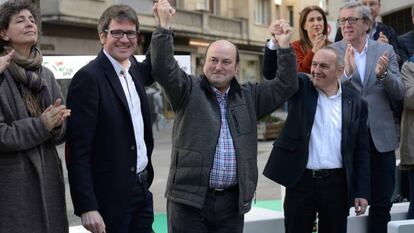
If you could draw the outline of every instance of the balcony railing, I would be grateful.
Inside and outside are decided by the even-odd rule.
[[[240,42],[248,39],[247,19],[233,19],[212,15],[204,11],[189,11],[181,9],[177,9],[177,13],[174,22],[174,30],[177,35],[188,35],[190,36],[211,39],[219,37],[232,39]],[[60,1],[52,0],[41,0],[42,21],[49,22],[73,25],[84,25],[96,27],[98,18],[107,5],[104,1],[91,0],[87,1],[73,0],[64,0]],[[155,21],[152,15],[152,11],[149,10],[147,5],[141,5],[135,0],[135,4],[130,5],[138,12],[142,31],[152,31],[155,26]],[[126,2],[118,0],[113,2],[120,2],[124,3]]]

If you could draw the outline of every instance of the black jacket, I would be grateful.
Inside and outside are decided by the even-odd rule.
[[[116,222],[130,202],[131,192],[136,180],[136,168],[137,158],[136,145],[133,126],[126,98],[116,73],[110,61],[101,50],[96,58],[77,72],[73,78],[68,91],[68,108],[72,110],[68,125],[67,143],[68,147],[68,173],[71,193],[76,216],[92,210],[98,210],[106,223]],[[149,106],[144,86],[152,82],[150,63],[139,63],[131,56],[131,66],[129,70],[140,98],[144,127],[144,138],[147,149],[148,163],[147,168],[151,184],[153,177],[153,170],[151,162],[151,155],[153,148],[153,140]]]
[[[302,176],[306,168],[308,157],[308,153],[309,141],[314,120],[318,98],[318,93],[306,74],[301,73],[299,76],[299,89],[293,97],[288,101],[288,116],[281,134],[275,141],[268,161],[264,170],[264,175],[270,179],[288,188],[295,186]],[[346,84],[342,84],[342,127],[341,150],[342,157],[347,179],[349,200],[349,204],[353,206],[353,198],[359,197],[368,199],[369,195],[370,180],[369,175],[369,139],[367,125],[367,106],[359,94]]]
[[[398,40],[400,53],[401,55],[402,63],[409,59],[409,57],[413,56],[414,54],[414,30],[412,30],[400,36],[399,35]]]

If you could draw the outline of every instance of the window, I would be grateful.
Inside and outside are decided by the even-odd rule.
[[[267,25],[270,23],[271,14],[270,9],[270,0],[256,0],[255,3],[255,13],[254,17],[255,19],[255,23]]]
[[[294,27],[294,21],[295,23],[294,18],[294,13],[293,6],[287,6],[288,16],[289,22],[292,27]]]
[[[391,13],[392,14],[384,15],[382,18],[382,22],[387,25],[392,27],[396,32],[399,36],[400,35],[413,29],[413,24],[411,18],[411,7],[408,8],[399,10],[399,11]]]
[[[220,15],[220,0],[210,0],[208,1],[209,3],[209,12],[210,12],[215,15]]]

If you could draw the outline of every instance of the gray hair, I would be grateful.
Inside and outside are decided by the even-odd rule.
[[[349,9],[356,8],[358,13],[359,13],[364,21],[370,24],[373,20],[371,17],[371,12],[370,8],[357,1],[351,1],[345,3],[340,7],[339,12],[344,9]]]
[[[344,57],[340,55],[337,49],[327,46],[324,47],[320,49],[322,50],[326,50],[330,51],[334,53],[336,57],[336,67],[343,67],[344,65]]]
[[[411,14],[414,18],[414,4],[411,9]]]

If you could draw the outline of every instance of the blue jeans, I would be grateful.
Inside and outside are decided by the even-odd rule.
[[[396,160],[394,151],[386,152],[382,153],[377,151],[371,139],[371,170],[371,197],[368,222],[368,233],[387,233],[387,225],[391,218],[390,215],[390,210],[392,206],[391,200],[395,185],[395,178]]]

